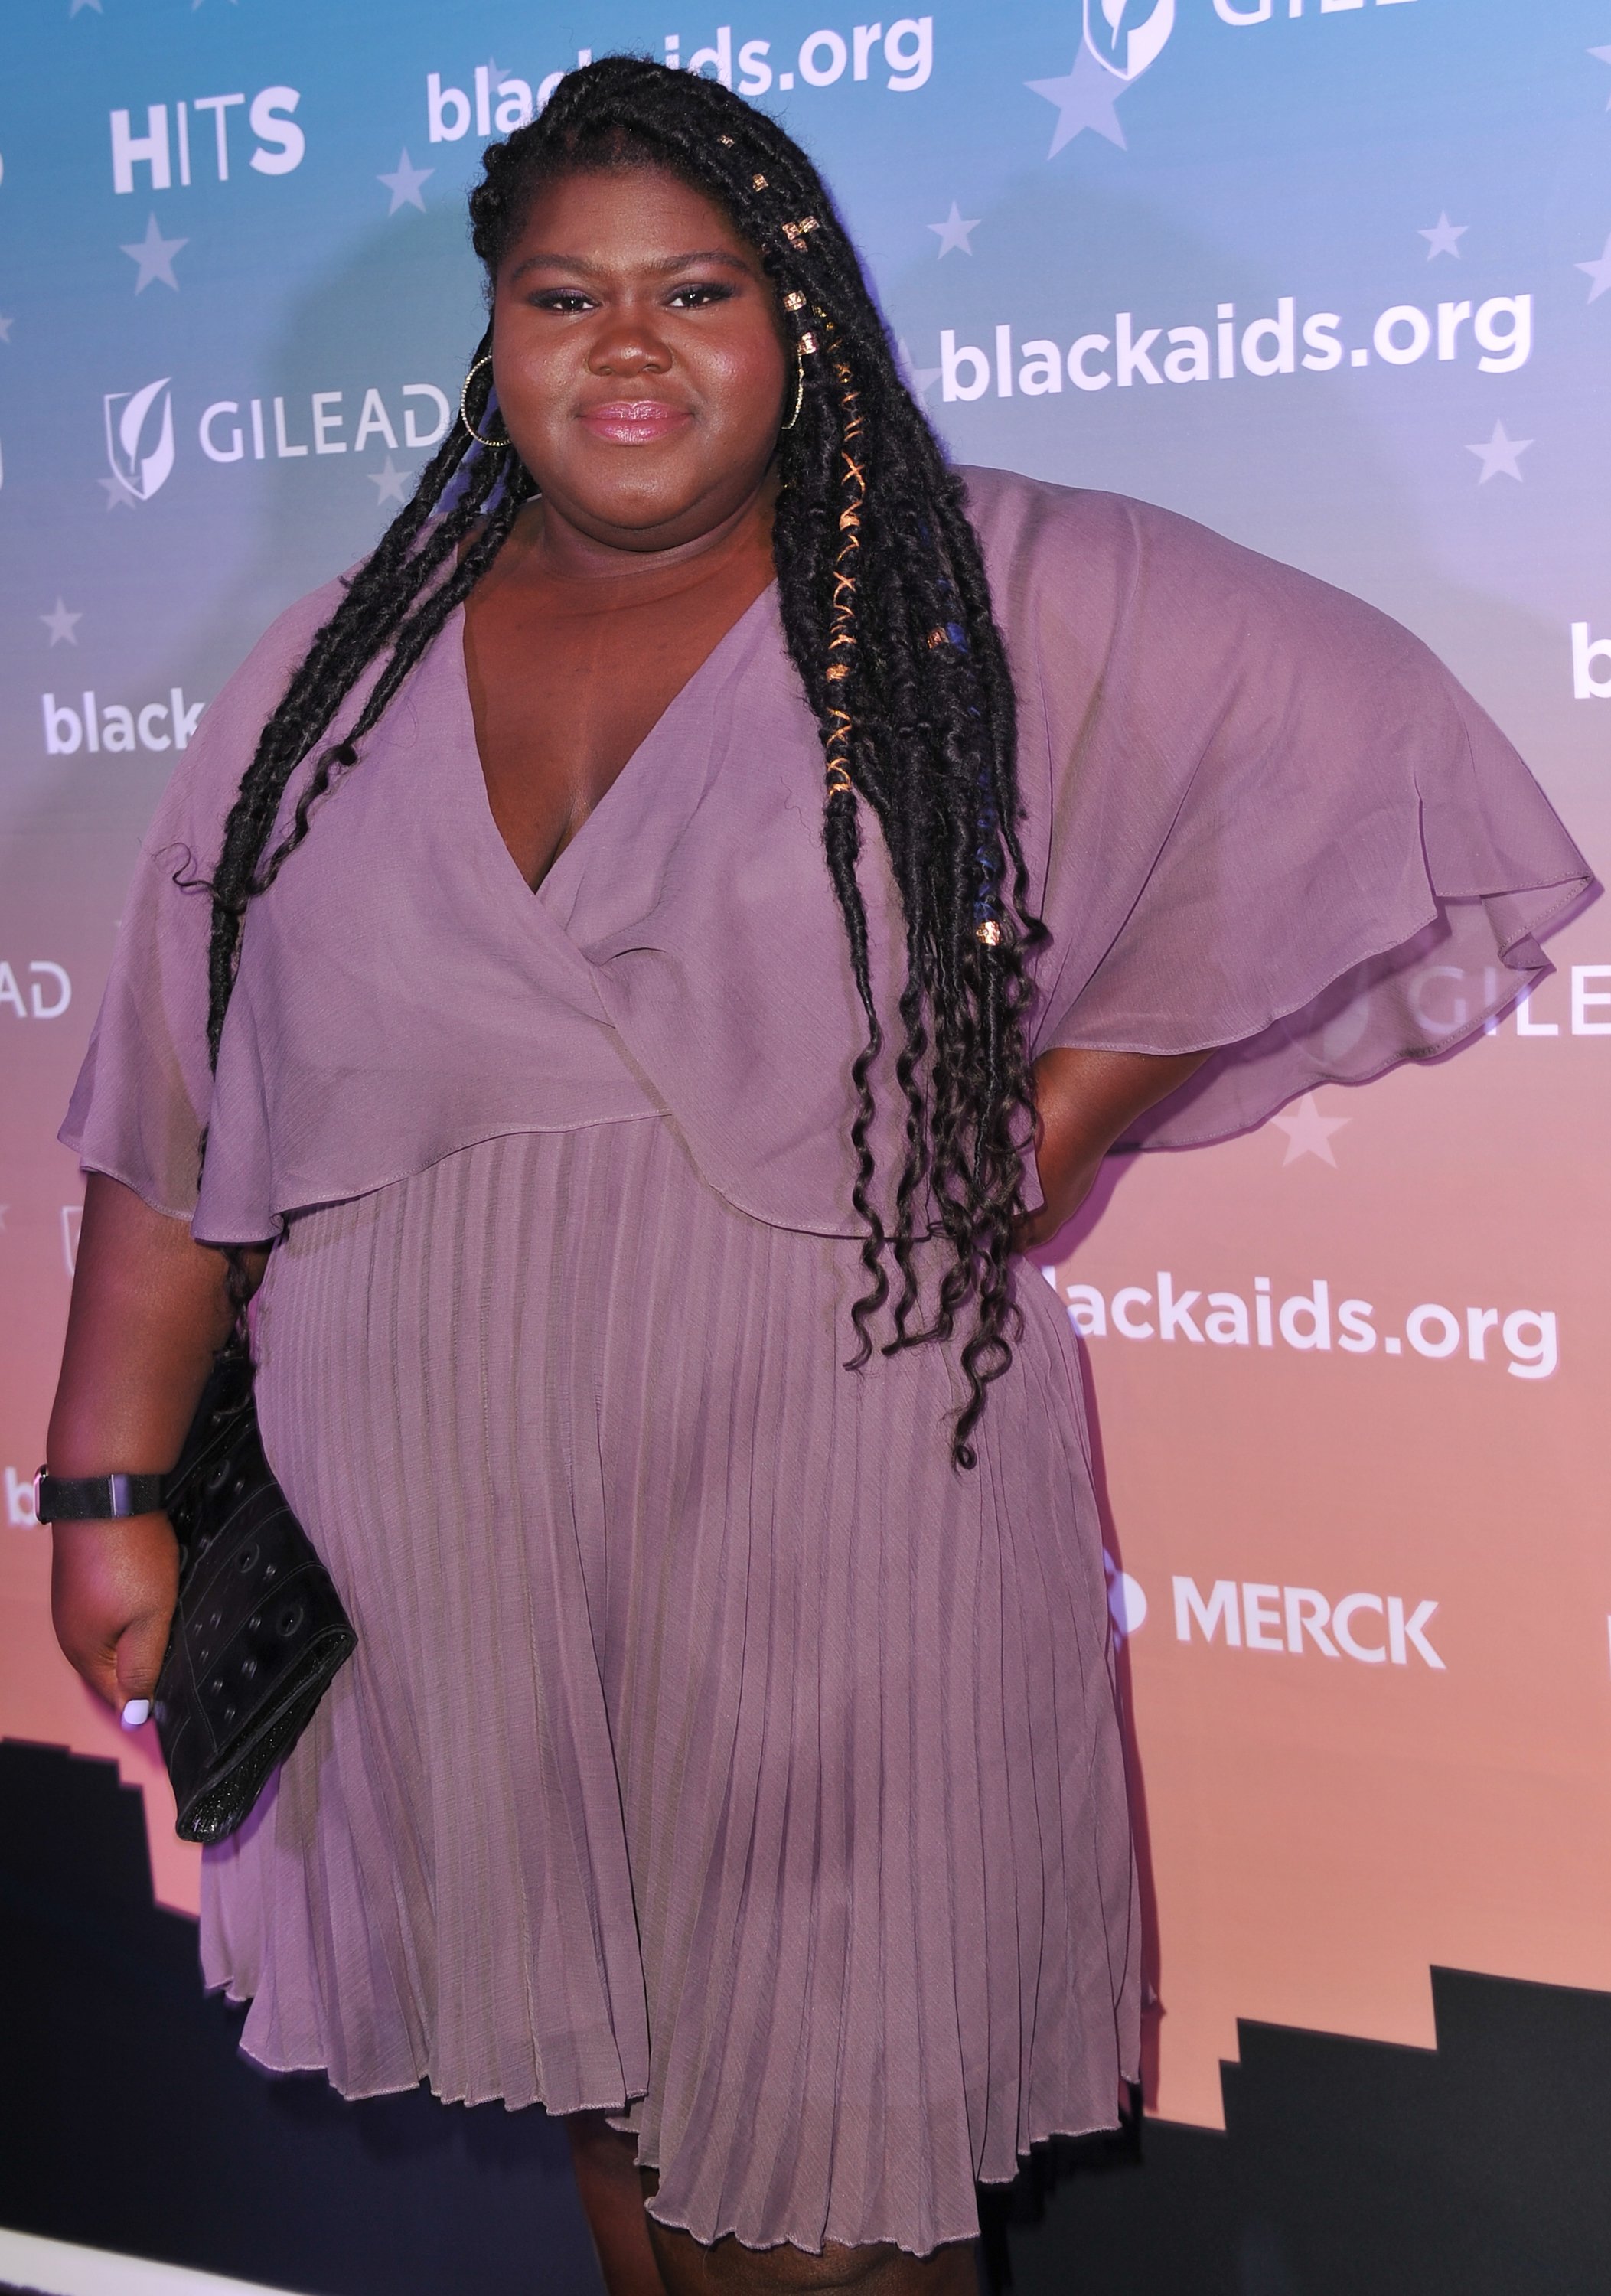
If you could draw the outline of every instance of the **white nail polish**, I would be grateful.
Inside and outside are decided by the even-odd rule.
[[[120,1718],[122,1726],[127,1729],[133,1729],[144,1726],[151,1718],[152,1702],[145,1698],[134,1698],[127,1701],[122,1708]]]

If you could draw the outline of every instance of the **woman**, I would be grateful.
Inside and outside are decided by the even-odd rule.
[[[1056,1233],[1123,1136],[1184,1145],[1255,1122],[1298,1089],[1437,1048],[1407,998],[1427,951],[1521,989],[1587,872],[1504,739],[1411,638],[1364,607],[1156,511],[990,472],[953,475],[898,373],[850,243],[807,160],[774,123],[713,83],[617,57],[567,78],[539,119],[490,152],[471,208],[492,313],[455,432],[370,560],[284,616],[212,707],[149,837],[96,1034],[64,1132],[90,1177],[50,1469],[68,1479],[168,1465],[230,1316],[221,1246],[252,1275],[259,1405],[270,1459],[353,1616],[359,1648],[244,1830],[204,1858],[205,1975],[251,2003],[243,2046],[271,2068],[321,2068],[349,2096],[413,2087],[566,2114],[612,2291],[842,2287],[939,2296],[970,2285],[975,2178],[1007,2178],[1033,2140],[1109,2125],[1137,2063],[1136,1913],[1095,1510],[1068,1324],[1021,1250]],[[55,1616],[68,1655],[116,1703],[150,1694],[174,1595],[174,1540],[157,1516],[61,1529]]]

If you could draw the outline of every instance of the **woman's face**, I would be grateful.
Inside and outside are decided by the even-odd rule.
[[[717,206],[675,176],[649,167],[565,176],[541,191],[496,276],[493,320],[494,375],[500,409],[519,455],[548,503],[593,540],[643,552],[695,542],[741,509],[760,483],[774,452],[792,373],[773,291],[758,256]]]

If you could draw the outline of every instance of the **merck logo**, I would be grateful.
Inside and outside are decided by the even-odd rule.
[[[109,468],[123,496],[133,501],[149,501],[166,481],[174,468],[175,452],[170,378],[161,378],[134,392],[104,394],[104,418]]]
[[[1171,36],[1175,22],[1175,0],[1084,0],[1084,40],[1097,61],[1122,80],[1131,81],[1155,62]]]

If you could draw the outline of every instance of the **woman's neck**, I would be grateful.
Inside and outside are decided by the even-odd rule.
[[[769,471],[751,496],[703,535],[670,548],[645,550],[612,545],[579,529],[547,500],[535,501],[517,523],[504,555],[514,554],[528,578],[561,583],[624,580],[653,586],[684,573],[696,580],[713,574],[730,559],[765,552],[769,557],[777,482],[775,471]]]

